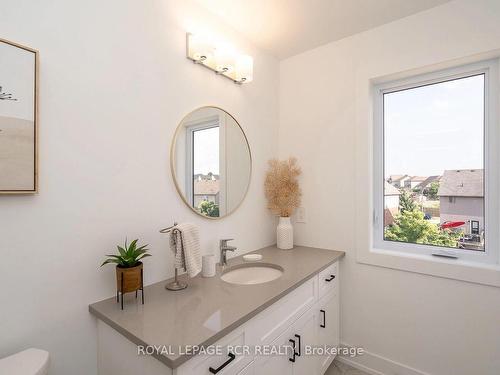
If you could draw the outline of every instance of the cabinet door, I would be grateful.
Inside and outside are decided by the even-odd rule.
[[[229,347],[240,347],[246,344],[245,326],[236,329],[222,338],[214,344],[220,347],[222,353],[210,355],[197,355],[193,357],[188,361],[184,363],[175,370],[175,375],[212,375],[214,370],[219,375],[235,375],[244,368],[253,360],[253,357],[240,352],[232,352]]]
[[[339,343],[339,315],[338,294],[334,292],[327,295],[318,302],[318,322],[317,326],[318,338],[318,345],[325,348],[326,350],[338,347]],[[326,353],[319,357],[320,369],[320,374],[324,374],[324,373],[330,365],[336,355],[329,355]]]
[[[267,345],[272,342],[294,323],[293,322],[310,308],[312,308],[317,301],[317,278],[315,277],[306,282],[254,317],[249,323],[253,328],[247,331],[246,342],[249,345]]]
[[[318,283],[319,297],[320,299],[327,294],[338,290],[339,271],[338,262],[335,263],[327,267],[326,269],[319,273],[318,278]]]
[[[287,348],[285,355],[257,355],[255,359],[255,366],[254,373],[260,375],[275,375],[280,374],[286,375],[294,373],[292,367],[293,363],[289,359],[294,357],[292,355],[293,352],[290,346],[292,345],[289,340],[292,338],[291,329],[289,328],[274,340],[270,345],[270,347],[279,348]]]
[[[317,346],[317,335],[318,315],[314,308],[311,308],[294,323],[292,327],[292,337],[297,343],[297,349],[298,355],[294,364],[293,365],[293,375],[314,375],[318,374],[318,364],[317,357],[310,355],[306,355],[306,346],[312,347]]]
[[[236,375],[254,375],[255,373],[255,366],[253,360],[251,363],[247,365],[244,369],[237,373],[239,374]]]

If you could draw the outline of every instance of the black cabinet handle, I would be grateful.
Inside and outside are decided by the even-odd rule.
[[[291,339],[288,341],[292,343],[293,353],[293,354],[292,358],[289,358],[289,361],[294,362],[295,362],[296,352],[295,347],[296,343],[295,340]]]
[[[330,275],[330,278],[326,278],[325,280],[326,282],[330,282],[335,279],[335,275]]]
[[[235,359],[235,354],[231,353],[228,353],[228,355],[229,359],[216,369],[214,369],[211,367],[209,367],[209,369],[210,373],[215,374],[216,374],[219,372]]]
[[[323,323],[321,324],[320,325],[321,328],[326,328],[326,311],[322,309],[320,311],[323,315]]]
[[[300,358],[301,354],[301,336],[296,334],[294,335],[298,340],[298,346],[299,350],[297,354],[297,356],[299,356]]]

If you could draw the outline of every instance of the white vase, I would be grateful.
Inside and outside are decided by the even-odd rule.
[[[293,249],[293,227],[290,220],[290,217],[279,217],[279,223],[277,227],[277,247],[280,249]]]

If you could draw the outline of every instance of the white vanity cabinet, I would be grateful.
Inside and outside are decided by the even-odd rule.
[[[339,263],[335,262],[319,273],[318,278],[318,294],[320,299],[329,293],[334,292],[338,290],[338,264]]]
[[[299,310],[292,318],[286,314],[287,321],[292,321],[271,344],[278,346],[295,345],[295,356],[290,348],[289,355],[261,356],[255,358],[255,373],[261,375],[289,374],[294,375],[323,375],[333,360],[335,355],[306,355],[306,345],[311,348],[322,347],[336,348],[339,343],[339,310],[338,287],[338,267],[335,263],[292,292],[283,300],[277,302],[261,314],[252,320],[249,324],[266,322],[263,326],[265,330],[267,326],[282,327],[282,321],[277,320],[269,310],[277,311],[294,301],[294,306],[304,306],[306,300],[308,308],[304,310]],[[266,344],[264,337],[259,344]],[[314,300],[313,304],[309,306],[310,298]],[[323,297],[319,299],[319,293],[323,293]],[[262,327],[256,327],[257,332]],[[290,311],[286,307],[284,311]],[[270,330],[268,335],[272,335]],[[335,278],[330,277],[334,274]]]
[[[318,314],[314,309],[310,309],[295,322],[293,326],[293,338],[296,342],[297,348],[295,357],[295,361],[293,364],[293,375],[302,375],[319,374],[318,369],[318,358],[311,355],[306,355],[306,346],[317,346],[317,340]]]
[[[279,347],[289,347],[285,355],[282,354],[274,356],[260,356],[255,358],[255,373],[261,375],[289,374],[298,375],[296,374],[307,375],[318,374],[318,361],[316,357],[310,356],[305,356],[305,345],[315,345],[317,315],[312,308],[305,313],[290,327],[275,340],[270,344]]]
[[[255,365],[253,361],[247,365],[244,369],[237,373],[239,374],[236,375],[257,375],[259,374],[255,372]]]
[[[318,314],[317,342],[319,346],[328,348],[336,348],[339,344],[339,301],[337,291],[333,291],[321,298],[317,305],[316,310]],[[318,357],[319,359],[319,364],[320,374],[324,373],[330,365],[334,358],[334,355],[326,353]]]
[[[335,357],[333,354],[316,355],[306,354],[306,347],[311,348],[337,347],[339,342],[339,268],[337,261],[313,276],[247,321],[213,344],[223,348],[223,355],[196,355],[172,370],[155,358],[147,356],[137,357],[136,346],[104,323],[98,322],[99,339],[99,375],[140,375],[147,373],[138,369],[147,369],[148,375],[279,375],[323,375]],[[253,347],[274,348],[281,349],[279,356],[263,355],[253,352]],[[252,353],[232,353],[227,347],[248,346]],[[121,356],[127,356],[127,361],[120,361]]]
[[[293,353],[291,348],[289,348],[286,355],[261,356],[257,356],[255,360],[255,373],[261,375],[289,374],[293,374],[293,363],[289,360],[293,358]],[[280,347],[290,346],[292,337],[292,328],[290,327],[276,338],[271,344]]]
[[[256,345],[261,346],[289,347],[288,353],[271,356],[257,355],[253,358],[234,358],[234,364],[229,364],[216,374],[221,375],[246,374],[271,375],[281,374],[300,375],[322,375],[330,365],[335,356],[326,354],[322,355],[306,355],[306,346],[312,348],[337,347],[339,343],[339,289],[338,264],[335,262],[264,310],[220,341],[215,345],[224,345],[228,336],[240,337],[239,342],[243,342],[251,347]],[[206,363],[210,360],[213,369],[222,366],[227,358],[208,359],[204,364],[194,366],[193,362],[197,362],[199,358],[194,358],[174,370],[174,375],[212,375]],[[246,368],[241,371],[241,364],[248,364]],[[293,351],[291,346],[295,346],[295,356]],[[236,365],[239,359],[240,366]]]
[[[247,331],[244,326],[236,329],[224,337],[215,344],[221,348],[222,355],[197,355],[174,370],[175,375],[213,374],[228,375],[238,375],[247,371],[246,368],[255,357],[246,355],[240,352],[231,351],[228,347],[241,347],[248,344],[247,337]]]

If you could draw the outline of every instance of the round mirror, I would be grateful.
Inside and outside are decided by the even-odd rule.
[[[251,158],[250,149],[245,134],[235,118],[225,111],[216,107],[202,107],[188,114],[180,123],[175,134],[171,150],[171,164],[172,174],[178,191],[184,201],[193,211],[205,217],[214,219],[223,217],[228,215],[238,208],[245,196],[249,186],[251,174]]]

